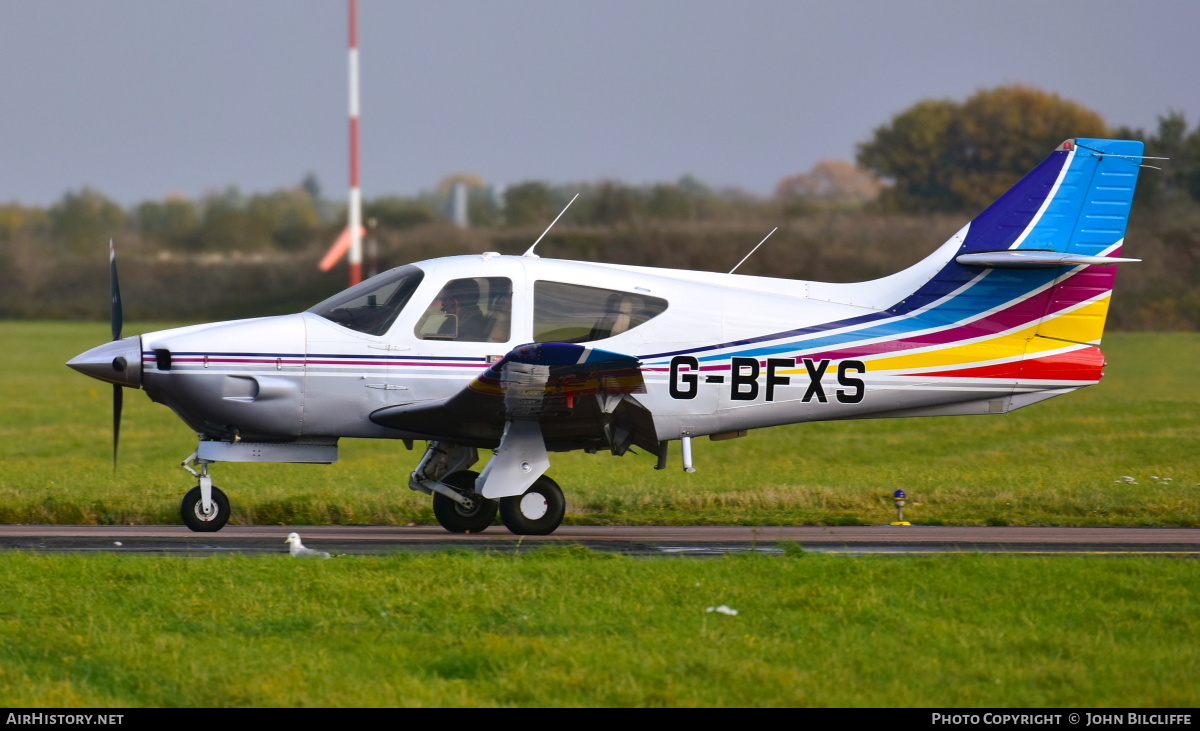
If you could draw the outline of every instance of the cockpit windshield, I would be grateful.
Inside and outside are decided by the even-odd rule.
[[[307,310],[344,327],[371,335],[380,336],[387,332],[422,280],[425,272],[414,266],[408,265],[382,273],[321,302]]]

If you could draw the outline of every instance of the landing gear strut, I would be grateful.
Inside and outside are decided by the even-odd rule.
[[[182,462],[182,467],[199,479],[199,483],[186,493],[181,503],[181,517],[189,529],[196,532],[216,532],[225,526],[230,517],[230,503],[224,491],[212,484],[212,479],[208,472],[208,461],[198,459],[194,453]],[[199,471],[192,468],[188,463],[194,461],[200,467]]]

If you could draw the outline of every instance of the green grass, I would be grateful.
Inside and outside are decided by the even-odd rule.
[[[4,553],[0,567],[0,705],[13,707],[268,706],[677,706],[1195,707],[1200,698],[1194,679],[1200,669],[1200,582],[1193,561],[1161,557],[901,556],[743,555],[712,559],[634,559],[568,547],[522,555],[451,552],[297,562],[285,556],[204,558]],[[907,516],[922,523],[1200,525],[1200,335],[1117,334],[1106,340],[1110,376],[1099,386],[1003,417],[888,420],[805,425],[755,432],[748,439],[696,445],[699,473],[654,472],[652,458],[554,455],[553,474],[568,491],[570,523],[883,523],[893,515],[888,494],[903,486],[916,503]],[[176,466],[195,446],[194,436],[167,409],[128,392],[120,472],[111,472],[110,389],[63,368],[65,360],[106,338],[103,324],[0,323],[0,522],[177,523],[178,500],[193,480]],[[420,454],[382,441],[346,440],[337,466],[217,465],[217,479],[232,495],[236,523],[433,523],[427,500],[404,486]],[[720,603],[737,609],[737,617],[704,611]]]
[[[749,438],[717,443],[701,440],[695,444],[698,473],[687,475],[679,469],[677,448],[668,471],[654,471],[652,457],[554,454],[551,472],[568,496],[567,524],[875,524],[893,519],[892,490],[906,488],[911,501],[905,517],[921,524],[1200,526],[1200,334],[1115,334],[1105,338],[1108,377],[1099,385],[1004,416],[874,420],[806,424],[752,432]],[[177,466],[195,447],[195,437],[167,408],[127,391],[120,471],[111,471],[111,396],[109,387],[64,368],[64,361],[107,338],[107,326],[101,323],[5,322],[0,323],[0,439],[0,522],[125,523],[178,523],[178,500],[195,481]],[[407,477],[421,456],[387,440],[342,440],[341,462],[331,466],[217,464],[216,481],[231,495],[234,524],[309,523],[433,524],[427,497],[407,490]]]
[[[743,555],[712,559],[637,559],[564,548],[520,556],[466,552],[299,561],[283,556],[198,558],[103,555],[6,554],[0,565],[0,707],[273,706],[835,706],[1195,707],[1199,702],[1200,578],[1194,561],[1157,557],[1098,558],[961,555],[926,557],[843,557],[793,552],[786,556]],[[705,611],[722,603],[738,611],[736,617]]]

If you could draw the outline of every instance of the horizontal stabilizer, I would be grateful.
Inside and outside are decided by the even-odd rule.
[[[954,261],[965,266],[977,266],[991,268],[1048,268],[1064,265],[1070,266],[1085,265],[1110,265],[1142,261],[1137,259],[1103,256],[1094,256],[1067,253],[1050,250],[1005,250],[1001,251],[969,253],[958,255]]]

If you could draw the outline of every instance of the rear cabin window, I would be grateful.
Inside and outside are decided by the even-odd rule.
[[[666,310],[668,304],[665,299],[634,293],[549,281],[536,281],[534,288],[534,341],[539,342],[585,342],[604,339],[624,333],[646,322]]]
[[[453,280],[447,283],[428,306],[416,325],[415,332],[420,339],[468,342],[506,342],[510,339],[512,286],[510,279],[501,277],[480,277]]]

